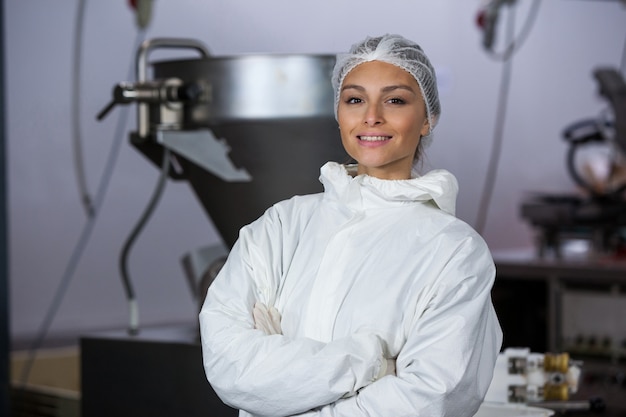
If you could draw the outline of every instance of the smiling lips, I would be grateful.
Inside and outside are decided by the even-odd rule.
[[[357,136],[360,141],[371,142],[380,142],[385,141],[391,139],[391,136],[371,136],[359,135],[361,136]]]

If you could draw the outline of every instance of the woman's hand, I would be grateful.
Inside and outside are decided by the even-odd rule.
[[[267,334],[267,335],[282,334],[281,321],[281,315],[275,307],[271,306],[269,308],[264,304],[258,301],[253,308],[253,315],[255,326],[255,328],[261,330]]]
[[[396,376],[396,360],[394,359],[386,359],[379,375],[379,378],[381,378],[388,375]]]

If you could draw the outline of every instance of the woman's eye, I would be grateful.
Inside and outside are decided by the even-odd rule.
[[[392,104],[405,104],[405,101],[403,99],[399,98],[393,98],[388,101]]]
[[[346,103],[351,104],[355,104],[360,103],[363,101],[360,99],[355,97],[351,97],[346,100]]]

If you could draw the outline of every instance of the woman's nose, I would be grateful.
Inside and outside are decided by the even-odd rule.
[[[382,109],[377,105],[371,105],[367,107],[365,115],[365,119],[364,121],[366,125],[372,126],[383,123]]]

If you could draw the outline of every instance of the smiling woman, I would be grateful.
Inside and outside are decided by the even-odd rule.
[[[425,105],[417,81],[406,71],[394,65],[378,61],[372,61],[360,65],[348,74],[341,89],[339,102],[337,111],[343,146],[351,157],[359,161],[357,174],[365,174],[384,179],[410,179],[413,162],[421,138],[430,132],[430,124],[427,118]]]
[[[377,145],[388,144],[384,139],[392,139],[389,135],[371,135],[367,133],[376,133],[377,128],[391,129],[395,126],[402,129],[402,135],[396,137],[391,146],[378,154],[382,159],[371,168],[365,160],[359,161],[359,173],[367,173],[385,179],[410,179],[412,168],[419,159],[423,148],[431,139],[431,134],[439,119],[440,108],[435,71],[421,47],[415,43],[400,36],[393,35],[374,38],[368,38],[360,44],[354,46],[350,53],[339,55],[332,79],[335,90],[335,113],[340,125],[354,126],[360,122],[359,132],[364,129],[363,118],[367,116],[369,125],[376,124],[358,135],[360,141],[351,141],[346,129],[342,129],[342,139],[347,151],[354,148],[359,149],[358,144],[364,145],[366,141],[382,142]],[[413,147],[413,156],[396,154],[393,148],[401,148],[403,153]],[[374,171],[368,170],[382,164]],[[387,157],[382,156],[386,152],[390,152]],[[362,95],[354,96],[357,92]]]
[[[327,162],[321,169],[322,193],[294,197],[271,206],[262,217],[242,229],[225,265],[210,287],[200,315],[204,367],[210,384],[225,403],[240,410],[240,416],[358,417],[363,416],[474,416],[489,386],[503,337],[489,296],[496,272],[488,247],[475,231],[454,216],[457,182],[451,173],[437,169],[420,177],[412,170],[421,143],[429,138],[440,114],[434,71],[419,45],[396,35],[366,39],[337,59],[333,79],[337,120],[340,126],[343,146],[356,161],[356,167]]]

